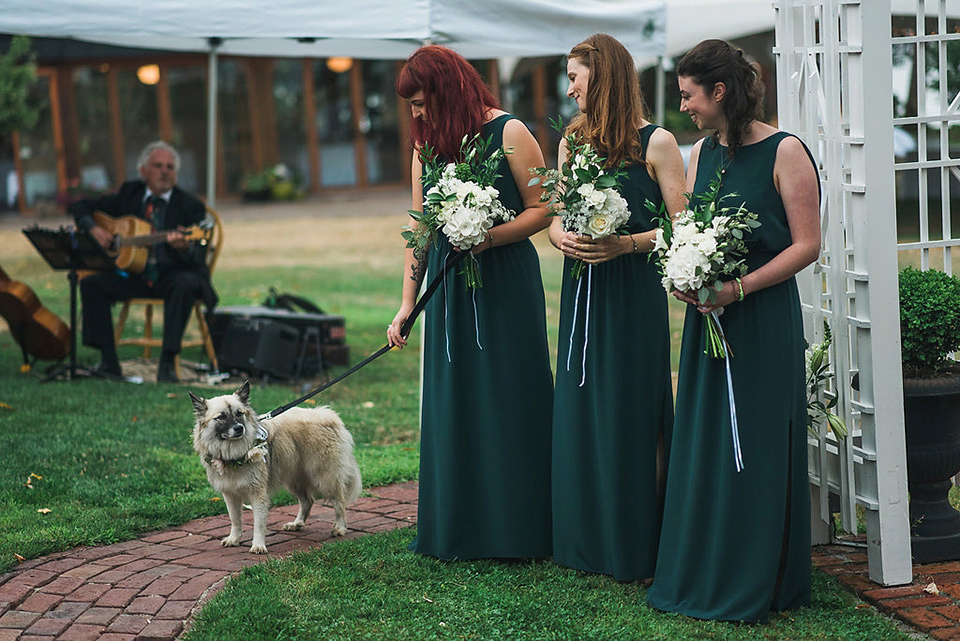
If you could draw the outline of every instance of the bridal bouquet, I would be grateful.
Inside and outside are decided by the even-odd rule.
[[[657,211],[649,200],[646,205],[659,215],[654,247],[650,257],[659,263],[664,288],[668,291],[679,290],[692,293],[701,304],[715,301],[717,293],[723,289],[724,282],[720,277],[737,278],[746,272],[745,256],[747,250],[743,235],[760,226],[756,214],[746,210],[742,204],[737,207],[724,206],[723,201],[737,198],[735,192],[719,198],[721,169],[717,176],[710,184],[706,192],[695,196],[688,195],[688,208],[671,219],[666,213],[663,204]],[[726,358],[728,348],[716,314],[707,315],[707,342],[705,353],[714,358]]]
[[[616,190],[623,175],[621,167],[613,169],[605,167],[605,159],[599,156],[589,143],[577,140],[571,133],[565,136],[569,156],[559,169],[533,168],[529,171],[535,175],[529,185],[542,184],[541,202],[548,202],[551,215],[561,215],[564,230],[598,239],[618,232],[629,220],[630,214],[626,201]],[[583,262],[577,259],[572,270],[572,277],[579,278],[583,268]],[[563,129],[558,121],[553,123],[555,129]]]
[[[828,323],[824,320],[824,341],[809,346],[805,352],[806,372],[807,406],[807,415],[808,429],[811,435],[817,438],[816,426],[822,421],[826,422],[827,427],[839,439],[845,439],[848,433],[844,420],[839,416],[829,411],[837,405],[836,395],[821,401],[821,392],[825,383],[834,375],[829,370],[829,349],[832,343],[832,334]]]
[[[472,138],[464,137],[461,144],[461,162],[441,163],[429,146],[424,146],[419,155],[423,164],[422,185],[431,185],[424,197],[423,211],[409,210],[410,216],[419,223],[415,229],[408,228],[401,234],[407,241],[407,246],[422,253],[437,240],[437,232],[442,232],[453,246],[462,251],[469,251],[484,241],[487,233],[497,220],[506,221],[515,215],[498,200],[499,192],[492,184],[499,176],[497,170],[505,151],[501,148],[484,158],[491,139],[483,139],[478,134]],[[482,286],[477,258],[470,253],[465,261],[464,273],[467,287],[473,289]]]

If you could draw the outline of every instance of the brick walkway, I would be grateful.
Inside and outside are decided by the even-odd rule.
[[[267,537],[268,556],[248,554],[253,514],[244,510],[244,546],[223,549],[219,541],[230,532],[227,514],[192,521],[181,526],[148,534],[137,540],[101,547],[85,547],[21,563],[14,571],[0,577],[0,641],[100,640],[104,641],[171,640],[182,633],[193,611],[222,586],[230,574],[269,558],[274,558],[330,541],[333,522],[333,508],[316,505],[304,530],[289,533],[278,529],[296,515],[297,505],[271,509]],[[409,526],[416,522],[417,482],[372,489],[348,509],[348,538]]]
[[[199,519],[174,528],[146,534],[140,539],[103,547],[85,547],[25,562],[0,579],[0,641],[80,641],[84,640],[121,641],[172,640],[183,632],[193,612],[222,587],[228,575],[269,558],[276,558],[332,540],[333,509],[317,505],[303,531],[286,533],[278,528],[296,515],[297,506],[276,507],[270,513],[267,541],[269,555],[252,555],[247,552],[252,524],[251,512],[244,510],[245,546],[222,548],[218,541],[230,531],[227,514]],[[844,545],[817,546],[813,551],[813,563],[854,590],[864,601],[936,640],[960,640],[960,562],[915,565],[912,585],[886,588],[869,581],[865,549]],[[416,481],[373,489],[348,509],[349,538],[413,525],[416,521],[417,485]],[[937,584],[940,594],[931,594],[923,589],[931,583]]]
[[[862,600],[919,632],[937,640],[960,640],[960,562],[956,561],[913,565],[913,582],[908,585],[892,587],[880,586],[869,579],[866,548],[846,545],[815,546],[813,553],[814,565],[834,576],[857,593]],[[863,543],[863,537],[857,537],[853,543]]]

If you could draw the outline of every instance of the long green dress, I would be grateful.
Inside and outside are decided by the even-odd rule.
[[[519,242],[493,247],[477,255],[483,286],[473,291],[465,289],[464,277],[451,271],[427,307],[424,347],[418,521],[418,533],[410,548],[419,553],[449,560],[492,557],[534,558],[551,556],[550,473],[550,448],[553,385],[547,344],[545,302],[538,255],[529,238]],[[523,210],[522,200],[506,161],[502,161],[496,185],[503,205],[517,213]],[[432,279],[451,247],[442,233],[438,244],[429,251],[427,279]],[[484,125],[482,136],[493,136],[488,152],[501,148],[503,128],[510,116],[504,115]]]
[[[807,472],[804,342],[799,297],[795,278],[747,295],[744,301],[727,306],[719,320],[734,354],[730,360],[744,469],[736,472],[733,450],[724,360],[704,355],[705,322],[694,306],[687,308],[680,361],[675,424],[667,482],[664,519],[655,577],[646,602],[656,609],[681,613],[697,618],[756,622],[766,620],[770,610],[784,610],[809,603],[811,587],[810,511]],[[773,181],[773,167],[778,145],[788,134],[780,132],[757,143],[741,147],[730,161],[725,147],[706,141],[700,151],[695,192],[703,192],[723,161],[726,166],[721,193],[738,193],[725,204],[736,206],[742,202],[759,216],[761,226],[748,236],[748,269],[756,270],[789,245],[791,238],[784,207]]]
[[[608,574],[623,582],[653,577],[660,527],[662,497],[658,489],[658,449],[667,452],[673,412],[667,300],[656,266],[643,254],[627,254],[583,270],[579,283],[571,277],[572,258],[564,260],[553,425],[553,521],[554,561],[579,570]],[[661,191],[643,164],[630,165],[619,190],[630,208],[629,232],[638,233],[655,228],[654,216],[643,203],[648,199],[658,207],[662,201]],[[651,124],[640,131],[644,151],[656,126]]]

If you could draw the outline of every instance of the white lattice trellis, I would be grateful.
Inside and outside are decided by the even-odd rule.
[[[807,339],[812,342],[822,339],[822,322],[829,322],[834,337],[833,366],[836,384],[827,392],[838,397],[838,407],[852,434],[843,442],[821,429],[819,438],[808,438],[815,542],[829,542],[832,523],[829,495],[839,496],[842,526],[849,531],[857,531],[857,506],[861,506],[866,526],[870,578],[884,585],[904,584],[912,580],[904,444],[897,285],[897,236],[894,179],[890,0],[781,0],[777,4],[777,44],[778,108],[781,127],[802,137],[819,162],[823,192],[822,211],[823,249],[820,261],[799,276]]]
[[[916,153],[897,159],[895,170],[897,174],[898,202],[917,202],[916,212],[903,208],[899,217],[907,233],[899,245],[901,262],[925,269],[934,268],[954,274],[960,266],[952,248],[960,246],[960,226],[955,226],[951,218],[951,204],[960,194],[960,159],[955,158],[950,148],[950,127],[960,122],[960,83],[956,77],[960,63],[960,26],[956,19],[948,22],[948,16],[960,16],[960,0],[916,0],[917,10],[911,20],[905,20],[895,31],[891,43],[908,68],[912,68],[912,89],[917,99],[901,105],[893,123],[916,142]]]

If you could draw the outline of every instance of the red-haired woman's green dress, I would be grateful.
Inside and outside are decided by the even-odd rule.
[[[410,548],[419,553],[450,560],[489,557],[535,558],[551,556],[550,451],[553,386],[548,353],[544,295],[538,255],[530,239],[494,247],[477,255],[483,286],[475,291],[466,290],[463,277],[452,270],[425,310],[425,327],[417,536]],[[517,213],[524,209],[519,191],[504,158],[496,184],[502,204]],[[441,233],[439,243],[429,251],[427,279],[431,281],[451,247]],[[502,147],[502,131],[510,116],[504,115],[484,125],[482,136],[493,136],[487,153]]]

